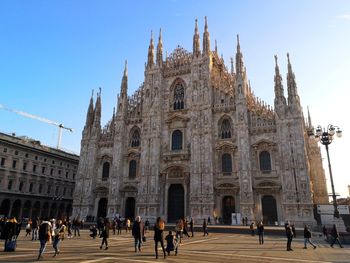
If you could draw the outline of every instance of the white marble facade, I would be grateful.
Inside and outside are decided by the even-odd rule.
[[[211,50],[208,26],[205,20],[202,49],[196,21],[192,53],[178,46],[164,61],[161,31],[156,48],[152,36],[148,51],[148,60],[145,67],[145,79],[140,87],[132,96],[128,96],[128,73],[126,64],[115,112],[111,120],[101,130],[101,92],[97,93],[95,106],[91,97],[81,144],[81,152],[74,198],[73,215],[83,217],[113,216],[117,215],[131,217],[138,215],[153,220],[159,215],[169,222],[183,216],[198,219],[219,217],[224,223],[231,223],[231,213],[239,213],[250,220],[263,220],[267,224],[289,220],[298,224],[306,223],[314,224],[313,205],[328,202],[324,171],[322,167],[320,150],[316,143],[309,141],[307,134],[312,127],[310,115],[305,122],[297,90],[294,73],[288,55],[287,76],[287,98],[284,90],[277,60],[274,74],[275,86],[270,89],[275,93],[274,108],[255,96],[249,84],[238,37],[235,65],[231,59],[231,70],[227,70],[222,57],[218,55],[217,48]]]

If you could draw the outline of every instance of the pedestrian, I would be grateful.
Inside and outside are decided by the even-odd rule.
[[[312,236],[311,232],[306,224],[305,223],[304,230],[304,249],[307,249],[307,243],[310,243],[312,245],[314,249],[316,249],[316,245],[314,245],[311,241],[311,234]]]
[[[208,217],[207,224],[210,225],[211,223],[211,219],[209,215]]]
[[[155,249],[156,259],[158,259],[158,242],[159,242],[162,248],[163,254],[164,254],[164,258],[166,258],[166,255],[164,246],[164,242],[163,233],[165,225],[163,219],[162,221],[161,217],[158,217],[154,226],[154,233]],[[136,244],[135,246],[135,253],[136,251]]]
[[[16,247],[16,235],[17,221],[15,217],[6,220],[1,233],[1,239],[4,239],[4,251],[6,252],[10,251],[14,251]]]
[[[262,221],[261,221],[258,223],[257,230],[259,237],[259,244],[264,244],[264,226]]]
[[[327,229],[325,225],[324,225],[322,229],[323,233],[324,239],[327,240]]]
[[[193,218],[191,218],[189,223],[191,235],[191,237],[194,237],[194,222]]]
[[[80,229],[81,223],[79,217],[77,218],[74,220],[73,220],[74,236],[75,237],[78,233],[79,238],[80,236]]]
[[[248,226],[248,219],[249,218],[245,217],[245,226]]]
[[[122,228],[122,221],[120,217],[117,219],[117,233],[118,235],[121,234]]]
[[[251,235],[254,236],[255,234],[255,225],[253,221],[250,225],[250,227]]]
[[[173,235],[171,230],[170,232],[169,230],[169,234],[165,237],[165,239],[167,242],[166,250],[169,257],[170,253],[170,251],[175,251],[175,257],[178,253],[178,244],[176,236]]]
[[[112,222],[112,227],[113,235],[115,235],[116,231],[116,219],[113,219]]]
[[[243,216],[242,221],[242,225],[245,226],[245,218]]]
[[[292,250],[291,245],[293,237],[293,233],[292,228],[290,224],[286,224],[285,226],[287,241],[287,251],[293,251],[293,248]]]
[[[176,221],[175,232],[176,230],[176,236],[179,241],[180,244],[182,242],[183,230],[183,223],[182,219],[180,219]]]
[[[91,231],[90,238],[91,236],[94,240],[96,238],[97,234],[97,230],[95,225],[92,225],[90,228],[90,233]]]
[[[30,237],[31,231],[32,220],[30,219],[29,218],[27,225],[26,226],[26,230],[25,228],[26,232],[26,236],[25,234],[26,238],[29,234]]]
[[[144,226],[140,216],[137,216],[135,222],[133,223],[132,232],[132,236],[134,237],[134,241],[135,253],[137,252],[137,248],[139,252],[141,252],[141,248],[142,240],[144,236]]]
[[[108,248],[108,242],[110,226],[110,223],[107,217],[106,219],[105,217],[104,222],[103,228],[100,235],[100,236],[102,239],[101,246],[100,244],[100,249],[102,249],[104,244],[105,244],[105,250],[109,249]]]
[[[147,233],[149,229],[150,224],[148,219],[147,218],[144,225],[145,227],[145,233]]]
[[[69,218],[67,224],[68,238],[72,238],[72,222]]]
[[[128,232],[130,232],[131,226],[131,222],[129,218],[128,218],[124,220],[126,221],[125,222],[126,232],[130,231]]]
[[[291,226],[293,234],[293,238],[296,238],[296,231],[295,226],[293,223]]]
[[[63,223],[62,220],[58,220],[56,224],[56,227],[54,231],[53,243],[53,247],[55,251],[54,256],[55,258],[60,252],[60,244],[62,240],[63,242],[65,235],[66,227]]]
[[[206,219],[205,220],[204,218],[202,227],[203,229],[203,236],[208,235],[209,235],[208,231],[208,227]]]
[[[36,218],[32,220],[31,231],[32,229],[32,241],[37,240],[38,238],[39,221],[39,218]]]
[[[344,248],[343,247],[340,242],[339,239],[339,234],[335,224],[333,224],[333,227],[331,231],[331,235],[333,239],[333,240],[330,246],[333,248],[333,245],[337,242],[339,244],[340,248]]]
[[[190,235],[189,235],[187,230],[188,228],[188,220],[185,218],[183,218],[183,234],[188,237],[190,237]]]
[[[46,246],[46,244],[47,242],[51,243],[52,239],[52,226],[50,222],[49,223],[48,218],[45,218],[41,223],[39,227],[39,231],[38,232],[40,244],[39,254],[37,260],[41,260],[39,259],[42,258],[42,254],[44,253]]]

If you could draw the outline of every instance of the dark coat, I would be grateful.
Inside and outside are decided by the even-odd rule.
[[[6,222],[1,233],[1,239],[10,239],[14,236],[16,235],[16,228],[17,224],[14,222]]]
[[[336,228],[337,227],[333,227],[331,233],[332,237],[337,238],[339,238],[339,234]]]
[[[154,227],[154,240],[157,241],[163,241],[163,231],[164,231],[163,229],[159,229],[156,224]]]
[[[100,236],[103,238],[109,238],[109,231],[110,227],[109,223],[106,223],[103,227],[102,231]]]
[[[308,228],[304,228],[304,238],[311,238],[311,232]]]
[[[132,231],[132,236],[135,238],[142,238],[144,235],[144,226],[142,222],[141,221],[139,222],[135,221],[133,224]]]

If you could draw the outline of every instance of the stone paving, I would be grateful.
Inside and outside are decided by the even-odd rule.
[[[61,244],[61,252],[57,257],[53,257],[53,250],[52,245],[48,245],[43,257],[39,262],[82,262],[86,263],[107,262],[184,262],[192,263],[197,262],[205,263],[210,262],[267,262],[271,263],[278,262],[308,263],[315,262],[350,262],[350,245],[344,245],[343,250],[337,246],[332,248],[320,237],[316,237],[312,240],[317,244],[317,249],[314,250],[310,245],[307,249],[303,249],[303,240],[300,236],[295,239],[292,244],[293,251],[286,251],[286,239],[283,235],[279,236],[265,234],[265,245],[259,245],[258,236],[252,236],[248,234],[237,233],[210,233],[209,236],[203,237],[202,233],[196,232],[194,238],[184,238],[177,256],[171,255],[164,259],[159,249],[159,260],[155,259],[154,249],[153,232],[147,233],[147,240],[143,245],[141,252],[135,253],[131,234],[124,231],[121,235],[111,235],[109,239],[109,250],[99,250],[101,238],[91,239],[87,230],[83,230],[80,237],[69,239],[66,238]],[[0,252],[0,262],[35,262],[36,260],[39,247],[39,241],[31,241],[29,237],[25,237],[24,231],[22,231],[18,240],[16,252]]]

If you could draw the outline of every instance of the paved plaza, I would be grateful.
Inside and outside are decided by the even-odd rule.
[[[303,249],[303,240],[301,235],[294,240],[292,244],[294,251],[286,252],[286,238],[282,235],[269,235],[267,229],[264,245],[259,245],[258,236],[252,236],[247,233],[210,233],[209,236],[203,237],[201,232],[196,232],[194,238],[184,238],[179,250],[179,255],[172,254],[163,260],[162,252],[159,250],[159,259],[155,260],[154,250],[153,231],[147,233],[147,241],[143,244],[142,252],[136,253],[134,251],[133,239],[130,233],[125,234],[125,230],[121,235],[109,235],[109,250],[100,250],[99,247],[101,240],[99,237],[94,240],[90,238],[88,230],[83,230],[80,237],[69,239],[65,239],[61,244],[61,252],[55,259],[53,256],[53,250],[52,245],[48,245],[44,254],[43,259],[39,262],[82,262],[86,263],[109,262],[191,262],[218,262],[222,263],[227,262],[303,262],[307,263],[316,262],[350,262],[350,245],[345,245],[343,249],[336,246],[332,249],[320,236],[312,239],[317,245],[317,249],[314,250],[310,245],[307,249]],[[16,252],[0,252],[0,262],[31,262],[36,261],[39,245],[39,241],[31,241],[29,237],[25,237],[25,231],[21,231]]]

